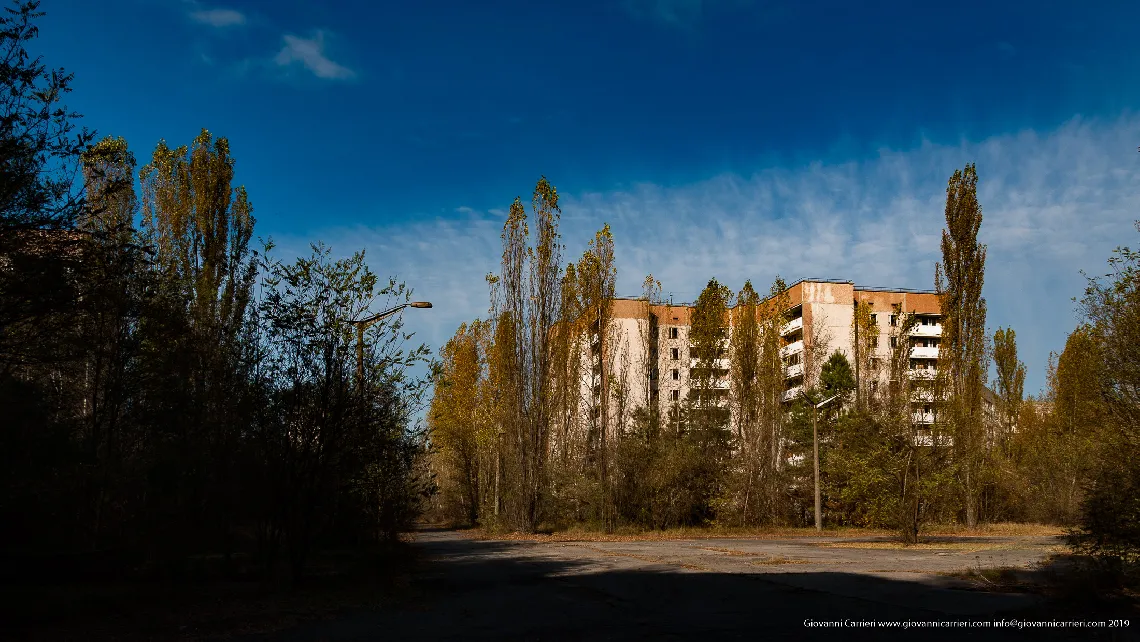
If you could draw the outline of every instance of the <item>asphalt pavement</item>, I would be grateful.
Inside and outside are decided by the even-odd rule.
[[[1140,621],[1108,628],[1114,613],[1062,609],[1036,594],[981,592],[975,584],[951,575],[967,568],[1033,568],[1060,544],[1055,538],[959,538],[901,550],[884,541],[830,538],[688,540],[616,542],[545,542],[476,540],[454,531],[417,532],[415,542],[425,559],[399,596],[389,606],[254,639],[280,642],[366,640],[651,640],[789,639],[1136,640]],[[1089,628],[1088,622],[1105,622],[1105,627]]]

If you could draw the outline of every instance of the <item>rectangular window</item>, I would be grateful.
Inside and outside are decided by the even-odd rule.
[[[670,338],[675,339],[677,339],[679,335],[679,331],[678,328],[674,327],[670,329]]]
[[[870,318],[872,324],[877,324],[877,314],[872,314],[871,313]]]
[[[673,380],[679,380],[679,369],[674,368],[673,370],[672,368],[672,376]]]
[[[889,322],[890,326],[894,327],[897,326],[897,315],[892,314],[889,318]]]
[[[897,337],[895,336],[891,336],[890,339],[890,345],[893,349],[897,347]],[[893,322],[892,325],[894,325]]]
[[[679,349],[677,348],[672,348],[671,351],[671,358],[674,360],[679,360]]]
[[[671,393],[671,398],[674,402],[675,401],[679,400],[679,391],[677,390],[672,390]]]

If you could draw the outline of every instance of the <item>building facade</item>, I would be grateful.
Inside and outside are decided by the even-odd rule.
[[[859,389],[872,396],[889,378],[886,366],[895,346],[902,340],[910,345],[909,373],[913,381],[932,380],[937,372],[942,331],[939,300],[935,292],[858,286],[847,280],[801,280],[790,285],[783,301],[780,357],[784,368],[784,402],[790,402],[817,384],[822,364],[835,350],[845,355],[855,372]],[[596,418],[604,397],[621,399],[607,406],[608,423],[621,426],[633,409],[655,404],[663,414],[695,393],[693,371],[697,363],[689,337],[693,305],[651,305],[642,299],[615,299],[607,341],[602,341],[596,326],[591,332],[588,349],[583,351],[583,397]],[[730,359],[726,353],[713,361],[714,377],[704,380],[711,389],[698,391],[728,404]],[[877,336],[860,359],[856,359],[856,309],[859,304],[870,312],[870,322],[877,330]],[[932,398],[916,393],[911,413],[916,424],[933,424]],[[915,314],[917,323],[905,337],[900,335],[900,314]],[[760,306],[775,306],[776,300],[768,298]],[[606,385],[602,385],[603,373],[609,373]],[[868,345],[866,334],[861,345]]]

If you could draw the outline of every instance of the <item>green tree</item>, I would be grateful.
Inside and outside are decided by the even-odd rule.
[[[995,333],[993,339],[993,347],[994,361],[997,372],[997,390],[1001,403],[1001,421],[1003,433],[1003,440],[1008,438],[1009,434],[1016,429],[1016,425],[1024,395],[1025,367],[1018,358],[1015,331],[1011,328],[1005,329],[999,328]]]
[[[964,170],[956,170],[948,182],[945,210],[946,227],[941,235],[942,262],[936,265],[935,284],[941,303],[943,334],[940,346],[939,370],[944,382],[939,387],[939,397],[948,396],[949,403],[938,419],[952,427],[958,473],[968,527],[973,528],[977,522],[977,500],[983,459],[984,439],[982,407],[982,392],[985,382],[985,338],[986,302],[982,294],[987,246],[978,243],[978,234],[982,220],[982,210],[977,198],[977,174],[974,164],[967,164]]]
[[[11,376],[14,368],[46,366],[70,358],[62,352],[70,344],[58,340],[73,330],[72,320],[79,302],[74,272],[78,266],[80,236],[71,232],[85,211],[82,195],[76,189],[82,153],[94,139],[94,134],[76,126],[79,117],[61,102],[71,90],[72,76],[60,68],[48,69],[41,56],[32,57],[27,48],[39,35],[38,21],[44,16],[37,2],[11,2],[0,15],[0,164],[0,272],[0,378]]]
[[[878,381],[879,374],[877,366],[876,349],[881,332],[871,303],[856,301],[852,323],[855,370],[856,396],[856,406],[860,408],[865,404],[869,406],[873,400],[871,392],[873,383]]]
[[[255,222],[245,188],[232,186],[235,164],[226,138],[216,138],[204,129],[189,147],[169,148],[163,141],[158,144],[149,163],[139,173],[142,195],[142,241],[154,250],[153,264],[157,279],[152,313],[141,327],[145,367],[142,374],[156,389],[145,405],[146,420],[157,440],[159,467],[172,496],[158,509],[165,532],[154,534],[182,544],[185,550],[171,552],[175,559],[186,556],[201,528],[214,528],[223,540],[234,529],[235,496],[230,490],[236,482],[240,415],[247,410],[240,395],[250,363],[242,361],[240,339],[245,324],[257,271],[257,257],[249,246]]]
[[[433,378],[434,392],[428,411],[429,433],[432,444],[443,461],[443,473],[440,485],[445,501],[454,508],[447,513],[454,520],[474,524],[478,523],[482,502],[481,491],[485,484],[480,447],[482,429],[478,401],[483,371],[479,352],[481,323],[475,320],[470,326],[463,324],[441,350],[439,363]]]
[[[81,154],[94,139],[94,134],[84,129],[77,131],[75,121],[81,117],[60,102],[70,92],[73,76],[62,69],[47,69],[42,57],[32,57],[25,47],[40,34],[36,21],[44,16],[37,1],[16,1],[0,17],[0,83],[5,98],[0,102],[0,159],[4,168],[0,175],[0,242],[0,255],[19,250],[14,244],[25,238],[13,232],[40,229],[59,229],[71,227],[83,212],[82,197],[73,190]]]
[[[580,332],[585,338],[590,367],[590,392],[585,399],[587,431],[586,438],[586,459],[597,495],[592,502],[595,507],[595,518],[608,526],[612,525],[613,513],[612,491],[610,478],[612,465],[611,451],[617,439],[616,428],[618,417],[615,411],[615,399],[623,397],[621,388],[617,384],[621,370],[617,367],[616,358],[619,350],[613,316],[613,302],[616,286],[616,268],[611,230],[607,223],[595,235],[577,264],[577,283],[582,315],[579,321]]]
[[[547,460],[551,424],[556,420],[551,402],[554,398],[554,328],[560,317],[562,275],[560,238],[558,231],[559,210],[557,190],[543,177],[537,183],[532,200],[535,227],[532,241],[525,210],[519,198],[511,205],[502,235],[503,249],[501,273],[492,282],[492,318],[496,319],[495,346],[513,348],[502,374],[504,409],[500,419],[505,432],[504,462],[510,489],[504,498],[510,523],[523,530],[534,531],[540,520],[549,480]]]
[[[732,297],[731,291],[715,279],[711,279],[699,296],[690,315],[690,356],[693,362],[689,375],[689,392],[686,402],[686,420],[683,432],[685,439],[694,444],[702,455],[698,476],[695,480],[696,513],[701,520],[711,517],[711,502],[722,490],[722,472],[727,458],[730,439],[729,425],[730,417],[726,388],[728,371],[723,362],[728,355],[729,321],[728,307]]]
[[[845,355],[841,351],[835,350],[821,368],[820,379],[820,389],[825,398],[834,395],[839,395],[845,404],[849,397],[855,389],[855,382],[851,367]]]
[[[362,317],[376,299],[410,301],[411,291],[392,280],[383,285],[366,265],[362,251],[337,261],[327,246],[315,244],[310,255],[289,264],[265,258],[258,315],[261,362],[259,371],[268,401],[258,416],[253,438],[264,464],[260,479],[265,505],[258,511],[266,558],[272,560],[283,545],[294,574],[301,573],[313,548],[339,532],[361,533],[372,539],[392,539],[414,518],[422,488],[414,474],[419,442],[407,428],[424,390],[424,381],[405,378],[406,368],[427,359],[427,346],[404,349],[409,337],[398,318],[374,324],[364,332],[365,353],[364,381],[356,381],[356,336],[350,320]]]

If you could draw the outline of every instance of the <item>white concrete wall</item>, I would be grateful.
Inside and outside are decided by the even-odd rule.
[[[854,313],[852,301],[841,302],[814,302],[806,303],[804,307],[810,307],[812,320],[811,325],[815,326],[817,317],[823,319],[823,327],[829,335],[828,348],[824,361],[834,352],[838,350],[844,354],[853,367],[854,363],[854,352],[853,329]],[[810,387],[818,382],[805,382]]]

